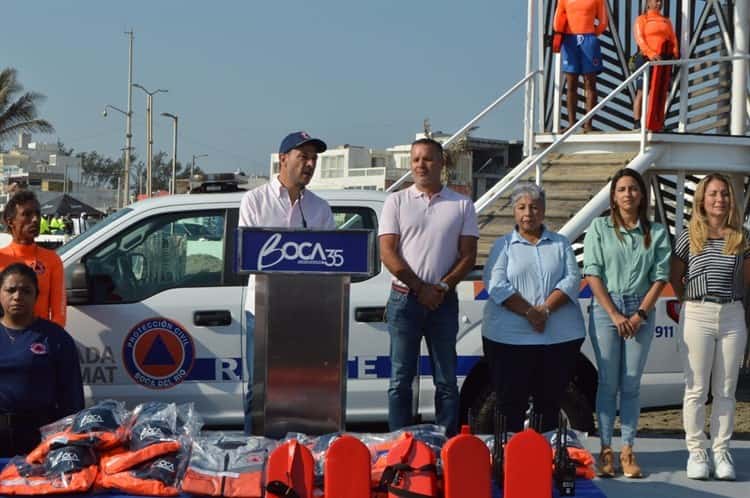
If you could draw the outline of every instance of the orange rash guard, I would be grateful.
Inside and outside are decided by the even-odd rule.
[[[601,35],[607,28],[608,24],[607,12],[604,4],[604,0],[559,0],[556,11],[554,21],[554,31],[569,34],[594,34],[597,36]],[[594,20],[598,18],[599,24],[595,25]],[[562,15],[563,11],[566,15],[567,19]]]
[[[643,54],[649,59],[653,59],[656,55],[660,55],[658,51],[664,41],[670,40],[673,48],[673,57],[678,60],[679,56],[678,45],[675,32],[670,19],[664,16],[659,12],[655,10],[649,10],[644,14],[637,17],[634,29],[634,33],[638,47]]]
[[[21,262],[34,269],[37,276],[39,287],[39,293],[34,310],[36,316],[50,320],[64,328],[66,323],[66,299],[63,266],[60,258],[54,251],[46,249],[35,244],[24,245],[12,241],[9,245],[0,249],[0,271],[15,262]]]

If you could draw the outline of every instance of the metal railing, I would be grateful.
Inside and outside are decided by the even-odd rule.
[[[647,61],[638,71],[654,66],[683,66],[681,70],[682,71],[681,78],[686,78],[687,74],[686,70],[688,65],[707,62],[715,63],[739,60],[750,60],[750,55],[733,55],[731,56],[708,56],[690,59],[680,59],[653,61]],[[647,139],[646,121],[648,98],[648,91],[650,87],[650,72],[648,71],[644,74],[642,98],[640,153],[645,150]],[[683,126],[687,126],[687,108],[686,95],[680,94],[681,107],[684,107],[684,113],[681,111],[680,121],[684,120]]]
[[[475,116],[461,128],[446,140],[442,144],[444,148],[448,147],[455,141],[461,137],[473,126],[486,115],[494,109],[511,95],[525,84],[530,81],[533,89],[534,82],[533,79],[537,74],[541,74],[541,70],[536,70],[529,73],[493,102]],[[391,192],[395,190],[409,178],[411,170],[402,176],[387,189],[386,192]]]
[[[541,168],[542,160],[573,134],[610,101],[643,73],[645,72],[643,84],[644,88],[642,99],[640,154],[644,153],[648,139],[647,131],[645,126],[646,120],[648,97],[648,87],[650,80],[650,73],[648,69],[655,65],[686,65],[707,62],[722,62],[741,59],[750,59],[749,55],[736,55],[730,56],[714,57],[710,56],[691,59],[681,59],[658,61],[648,61],[634,72],[599,102],[578,121],[557,138],[546,148],[536,156],[530,156],[504,177],[474,203],[477,214],[479,214],[514,185],[533,168],[537,168],[537,183],[541,185]]]

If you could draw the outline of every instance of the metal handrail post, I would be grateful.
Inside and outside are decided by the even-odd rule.
[[[537,166],[548,154],[554,150],[606,104],[642,73],[657,65],[684,65],[708,61],[717,62],[730,61],[736,59],[750,59],[750,55],[734,55],[719,57],[703,57],[692,59],[685,59],[654,61],[648,61],[634,72],[588,112],[578,121],[570,127],[542,152],[518,171],[514,170],[503,178],[475,202],[475,212],[480,213],[507,189],[516,183],[520,177],[528,173],[532,168]],[[644,76],[644,85],[648,77]],[[645,109],[641,110],[645,115]]]
[[[497,186],[502,183],[505,189],[505,184],[512,185],[522,176],[538,164],[561,143],[569,137],[589,119],[636,78],[648,67],[648,63],[646,63],[627,78],[607,96],[589,111],[578,121],[571,126],[550,145],[522,169],[522,171],[515,173],[511,172],[500,181]],[[499,194],[494,187],[475,202],[475,209],[478,214],[491,203]],[[510,178],[507,182],[503,182],[506,178]],[[492,198],[488,198],[491,194]]]
[[[646,70],[644,73],[643,84],[641,108],[641,115],[640,146],[640,153],[643,154],[645,150],[647,129],[646,128],[647,119],[646,119],[648,108],[648,92],[650,81],[650,71]]]
[[[443,143],[443,147],[447,147],[453,142],[460,137],[476,123],[526,83],[531,78],[538,72],[536,71],[528,74],[514,85],[508,90],[475,116],[460,129],[456,132]],[[412,172],[407,172],[389,187],[385,192],[392,192],[410,177],[411,173]]]
[[[533,129],[533,122],[531,116],[533,105],[533,77],[527,83],[525,88],[524,103],[524,142],[523,149],[525,157],[531,155],[530,130]],[[526,46],[525,73],[530,75],[532,68],[532,56],[534,40],[533,39],[533,27],[535,4],[535,0],[528,0],[527,5],[527,27]]]

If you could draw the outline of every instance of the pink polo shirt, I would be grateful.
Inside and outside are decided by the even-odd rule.
[[[387,196],[382,211],[379,228],[379,235],[396,234],[400,236],[399,249],[400,254],[415,274],[423,281],[434,284],[439,282],[456,262],[459,256],[459,240],[461,236],[479,237],[479,233],[476,214],[472,200],[445,187],[431,198],[413,186]],[[395,277],[393,281],[403,285]]]
[[[303,190],[299,199],[292,204],[290,200],[289,193],[277,177],[273,177],[270,182],[247,192],[243,197],[241,202],[238,227],[248,227],[303,228],[303,216],[308,229],[332,229],[336,228],[331,208],[326,201],[307,189]],[[245,301],[245,309],[253,313],[255,308],[254,291],[254,276],[250,274]]]

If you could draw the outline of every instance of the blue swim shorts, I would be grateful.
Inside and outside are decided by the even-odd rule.
[[[595,34],[590,34],[578,35],[572,34],[565,34],[561,51],[562,57],[562,71],[566,73],[577,74],[583,74],[600,73],[603,69],[601,50],[599,41]]]

